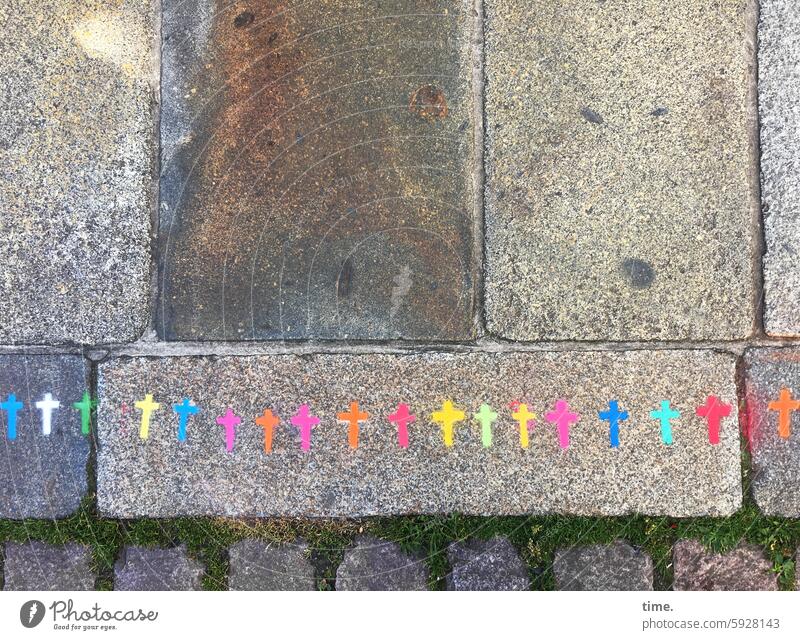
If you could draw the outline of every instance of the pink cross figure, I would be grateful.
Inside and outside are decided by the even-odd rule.
[[[720,441],[721,419],[730,416],[732,405],[727,404],[715,396],[711,395],[707,397],[706,405],[696,408],[696,413],[698,416],[706,419],[708,425],[709,441],[712,445],[717,445]]]
[[[241,423],[241,418],[235,414],[233,412],[229,407],[224,416],[218,416],[216,419],[217,424],[225,427],[226,445],[227,452],[233,452],[235,437],[236,434],[235,427]]]
[[[555,404],[554,411],[548,412],[545,417],[548,421],[557,425],[559,437],[559,443],[562,449],[568,449],[570,440],[570,425],[578,422],[580,418],[578,414],[570,411],[567,400],[559,399]]]
[[[408,448],[409,444],[408,433],[408,423],[416,421],[416,416],[409,413],[409,408],[406,404],[400,403],[398,405],[396,413],[391,414],[388,416],[388,420],[397,426],[398,443],[401,448]]]
[[[299,428],[301,439],[301,448],[305,451],[309,451],[311,446],[311,433],[312,429],[315,425],[319,424],[320,420],[317,416],[310,415],[308,405],[304,404],[299,407],[297,413],[291,417],[291,423]]]

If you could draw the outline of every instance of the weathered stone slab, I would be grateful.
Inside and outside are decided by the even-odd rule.
[[[595,545],[557,550],[554,561],[553,570],[557,589],[567,591],[636,591],[653,590],[653,562],[648,553],[636,549],[621,540],[608,545]]]
[[[448,559],[451,570],[446,579],[447,589],[453,591],[521,591],[530,589],[530,582],[527,567],[510,541],[503,537],[497,537],[491,540],[485,541],[476,539],[451,543],[448,547]]]
[[[7,591],[89,591],[95,588],[96,574],[92,568],[92,548],[83,545],[71,543],[56,546],[34,541],[22,544],[14,543],[6,543],[4,553],[4,582],[3,589]]]
[[[77,509],[87,490],[87,465],[90,448],[89,438],[82,434],[80,413],[71,406],[81,400],[88,387],[89,365],[83,358],[75,356],[0,355],[0,402],[7,404],[13,394],[18,409],[15,413],[15,429],[11,428],[9,410],[0,406],[0,518],[60,518],[71,514]],[[49,436],[44,433],[44,410],[37,408],[35,403],[44,401],[47,393],[51,394],[51,399],[60,403],[60,407],[52,410]]]
[[[222,0],[164,1],[161,136],[163,150],[159,241],[160,291],[157,326],[162,338],[184,340],[241,340],[283,338],[420,338],[461,339],[473,336],[474,277],[471,162],[473,145],[470,41],[471,0],[336,0],[292,5],[270,0],[246,6]]]
[[[301,540],[285,544],[268,543],[258,540],[249,539],[240,541],[229,548],[229,589],[237,591],[311,591],[316,589],[315,572],[314,567],[309,558],[308,544]]]
[[[155,6],[151,0],[19,0],[0,8],[4,36],[0,42],[0,74],[3,78],[0,107],[0,262],[3,266],[0,314],[0,343],[86,343],[119,342],[138,338],[149,319],[150,258],[149,235],[153,209],[154,89]]]
[[[487,151],[486,232],[487,262],[486,306],[489,331],[510,339],[601,340],[735,338],[749,336],[754,322],[754,231],[757,218],[754,74],[754,2],[747,0],[704,1],[625,0],[609,2],[578,0],[486,0]]]
[[[422,591],[428,589],[429,572],[424,559],[404,552],[397,544],[369,536],[358,536],[354,547],[346,551],[342,562],[338,568],[336,578],[336,591]]]
[[[158,548],[126,546],[115,564],[114,571],[114,590],[121,591],[184,591],[201,590],[204,567],[197,561],[188,556],[185,545],[173,548]]]
[[[295,356],[123,358],[106,361],[99,366],[98,506],[104,514],[120,517],[219,514],[234,516],[357,516],[415,513],[523,514],[528,513],[624,514],[634,512],[680,516],[732,514],[741,504],[740,453],[736,411],[735,360],[729,355],[700,350],[692,351],[380,354]],[[710,445],[707,425],[694,414],[712,393],[734,407],[722,423],[721,444]],[[560,397],[582,418],[571,430],[568,450],[561,449],[555,426],[543,419]],[[443,446],[443,430],[430,417],[449,399],[468,416],[453,429],[453,448]],[[673,423],[674,443],[663,446],[659,421],[649,417],[665,398],[683,415]],[[611,449],[609,423],[597,417],[613,398],[630,416],[619,429],[620,447]],[[509,405],[520,400],[540,417],[529,431],[529,449],[521,448],[521,431]],[[355,450],[349,445],[351,428],[337,419],[355,403],[371,416],[361,424]],[[407,426],[408,448],[399,447],[402,432],[388,420],[403,402],[418,419]],[[179,419],[172,407],[186,398],[201,410],[187,421],[186,441],[178,442]],[[497,413],[490,447],[483,447],[485,433],[473,415],[485,403]],[[310,434],[308,451],[303,450],[299,426],[301,404],[321,421]],[[161,408],[152,412],[147,439],[139,437],[143,411],[134,407],[149,394]],[[281,418],[267,449],[266,409]],[[225,423],[236,422],[228,410],[243,420],[227,438]]]
[[[778,589],[777,574],[772,571],[772,565],[760,547],[743,543],[727,554],[709,553],[697,540],[680,540],[673,547],[674,582],[673,589],[684,591],[770,591]]]
[[[755,500],[762,512],[769,515],[800,517],[800,416],[792,412],[788,413],[788,438],[782,437],[780,431],[780,411],[770,409],[770,403],[777,409],[782,389],[786,389],[793,399],[800,396],[800,349],[752,349],[747,351],[745,358],[746,371],[747,429],[752,469],[752,492]]]
[[[765,328],[769,334],[786,336],[800,334],[800,270],[796,258],[800,250],[800,149],[800,44],[797,35],[800,30],[800,5],[794,0],[761,0],[759,31],[759,104],[761,131],[761,154],[762,210],[766,248],[764,260]]]

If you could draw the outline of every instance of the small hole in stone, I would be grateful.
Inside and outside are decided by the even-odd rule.
[[[651,286],[655,278],[655,272],[651,265],[645,261],[633,258],[623,260],[622,267],[623,272],[631,287],[635,289],[645,289]]]
[[[254,22],[255,17],[253,13],[249,11],[243,11],[235,17],[234,22],[234,26],[237,28],[243,28],[248,26]]]

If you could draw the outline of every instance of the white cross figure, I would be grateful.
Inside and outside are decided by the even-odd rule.
[[[35,405],[37,409],[41,410],[42,415],[43,435],[50,435],[51,431],[52,417],[52,412],[60,407],[60,402],[53,399],[51,393],[45,393],[44,398],[41,400],[36,402]]]

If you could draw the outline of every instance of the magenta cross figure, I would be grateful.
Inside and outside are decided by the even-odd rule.
[[[554,411],[548,412],[545,416],[547,421],[556,424],[559,436],[559,443],[562,449],[568,449],[570,441],[570,425],[576,423],[580,420],[579,414],[570,411],[567,400],[559,399],[555,404]]]
[[[409,444],[408,429],[408,424],[416,420],[415,415],[410,414],[408,405],[401,403],[398,405],[396,413],[390,414],[387,419],[397,426],[398,445],[402,448],[408,448]]]
[[[313,427],[319,424],[320,420],[317,416],[311,415],[308,405],[304,404],[299,407],[297,413],[291,417],[291,423],[299,428],[301,439],[301,448],[305,451],[309,451],[311,446],[311,432]]]
[[[227,452],[233,452],[236,433],[236,428],[241,422],[241,418],[234,413],[229,407],[224,416],[220,416],[216,418],[217,425],[218,424],[225,427],[226,446]]]

